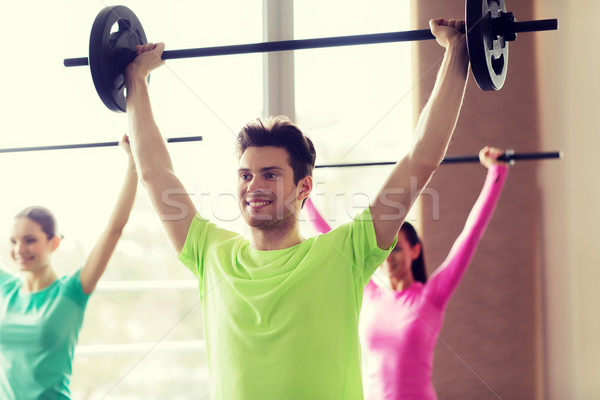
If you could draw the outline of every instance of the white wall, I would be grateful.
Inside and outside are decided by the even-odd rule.
[[[581,0],[574,2],[559,0],[538,0],[537,5],[537,18],[559,17],[559,31],[555,34],[539,35],[538,53],[541,132],[541,146],[547,149],[563,149],[565,158],[560,162],[544,163],[540,170],[540,185],[542,189],[544,234],[543,238],[545,309],[546,399],[600,399],[600,313],[598,309],[600,305],[600,254],[596,243],[600,236],[600,187],[599,183],[600,163],[597,153],[600,143],[598,120],[600,109],[599,45],[597,39],[597,17],[600,13],[600,3],[596,0]]]

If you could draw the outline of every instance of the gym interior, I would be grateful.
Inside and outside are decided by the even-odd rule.
[[[597,119],[600,103],[594,31],[600,3],[594,1],[512,0],[506,6],[521,21],[556,17],[560,22],[558,31],[522,33],[511,43],[506,84],[498,91],[481,91],[471,73],[461,114],[447,155],[475,154],[485,145],[522,152],[561,151],[560,160],[517,161],[513,166],[495,212],[466,275],[451,300],[435,352],[433,382],[440,399],[592,400],[600,398],[599,290],[600,256],[594,248],[600,233],[600,198]],[[235,201],[233,137],[248,119],[268,115],[288,114],[316,141],[317,164],[395,160],[410,145],[412,130],[433,86],[443,52],[434,40],[327,49],[167,61],[166,68],[151,74],[150,91],[164,137],[202,136],[202,142],[169,144],[176,170],[200,209],[232,228],[241,229]],[[74,399],[208,399],[208,376],[196,280],[177,260],[142,188],[120,245],[90,304],[75,355],[71,388]],[[107,110],[96,95],[88,67],[64,68],[62,59],[87,55],[90,28],[97,12],[109,3],[62,0],[47,4],[13,3],[4,6],[5,23],[1,24],[5,61],[0,75],[3,130],[0,148],[118,140],[128,128],[125,115]],[[162,4],[125,0],[117,3],[131,8],[142,21],[149,41],[165,41],[167,49],[406,30],[426,28],[430,17],[464,15],[464,0],[280,1],[175,2]],[[24,203],[42,203],[55,210],[66,238],[54,264],[65,274],[82,262],[107,214],[125,162],[118,149],[85,149],[0,154],[0,183],[4,191],[0,219],[7,224]],[[441,165],[410,215],[426,243],[430,269],[442,263],[460,231],[485,178],[485,170],[476,164]],[[341,225],[367,204],[389,167],[318,170],[313,200],[333,225]],[[1,242],[0,265],[8,269],[7,243]],[[309,221],[302,221],[305,234],[313,234]]]

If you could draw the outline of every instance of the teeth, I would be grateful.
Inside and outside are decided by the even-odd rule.
[[[252,201],[248,203],[250,204],[249,205],[253,207],[257,207],[269,204],[271,203],[268,201]]]

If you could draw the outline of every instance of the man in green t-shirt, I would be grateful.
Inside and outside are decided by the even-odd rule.
[[[446,50],[432,94],[420,117],[412,149],[398,162],[373,202],[351,222],[323,235],[307,239],[300,235],[297,217],[313,186],[312,177],[316,154],[311,141],[285,117],[254,121],[243,127],[237,138],[238,164],[238,199],[243,218],[250,227],[250,238],[220,228],[198,214],[191,199],[174,173],[170,157],[152,114],[146,78],[151,71],[161,65],[162,43],[138,46],[138,56],[126,69],[127,107],[131,128],[131,142],[138,171],[180,260],[198,277],[203,312],[212,398],[229,400],[244,399],[362,399],[358,318],[364,285],[395,243],[397,232],[414,201],[442,160],[459,115],[466,83],[468,60],[462,20],[430,20],[431,31]]]

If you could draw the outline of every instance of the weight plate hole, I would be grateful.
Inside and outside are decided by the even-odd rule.
[[[501,56],[492,60],[492,67],[496,75],[502,75],[505,63],[504,54],[501,54]]]
[[[111,27],[110,32],[110,34],[112,34],[116,32],[118,32],[119,28],[119,25],[117,20]]]

